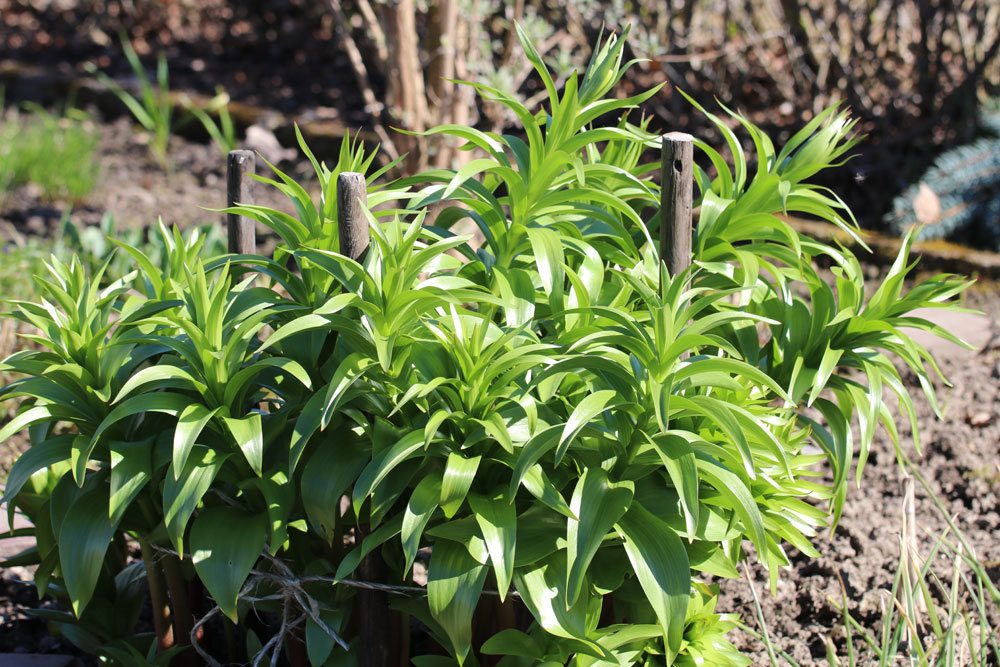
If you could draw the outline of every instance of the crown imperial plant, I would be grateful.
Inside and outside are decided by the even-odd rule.
[[[71,611],[49,618],[80,646],[123,665],[180,659],[201,606],[188,607],[190,582],[199,581],[215,606],[203,630],[255,618],[256,650],[318,665],[339,665],[366,650],[361,632],[365,580],[388,587],[395,621],[380,630],[388,650],[406,650],[404,614],[418,618],[426,638],[412,643],[415,665],[747,665],[725,636],[736,618],[716,610],[715,577],[733,577],[749,550],[777,580],[790,548],[817,557],[813,537],[837,521],[853,473],[859,477],[879,423],[901,445],[883,395],[892,393],[917,434],[913,408],[894,358],[916,375],[932,405],[933,358],[907,329],[954,337],[913,311],[948,307],[968,283],[938,275],[907,288],[909,240],[881,283],[867,298],[861,265],[849,251],[799,234],[785,216],[817,216],[856,236],[856,224],[838,197],[808,179],[841,162],[856,141],[853,121],[835,108],[818,115],[779,150],[752,122],[726,110],[755,146],[749,160],[728,122],[710,114],[734,162],[698,140],[694,263],[683,275],[669,276],[657,257],[659,138],[626,114],[658,89],[623,99],[607,96],[626,71],[621,37],[600,42],[583,77],[571,74],[560,91],[532,44],[522,43],[549,96],[537,113],[502,91],[471,81],[481,97],[508,108],[521,127],[504,135],[453,125],[427,131],[462,143],[473,155],[458,171],[439,169],[391,182],[362,146],[346,141],[333,169],[317,161],[299,138],[320,182],[319,200],[279,169],[268,183],[289,197],[295,214],[248,204],[231,210],[267,225],[281,239],[272,257],[203,255],[199,241],[167,234],[162,265],[121,243],[136,270],[110,285],[75,261],[50,263],[39,303],[10,302],[11,314],[36,329],[1,368],[16,377],[1,393],[21,406],[0,432],[0,441],[26,430],[31,442],[8,476],[4,501],[33,520],[38,546],[19,560],[35,563],[38,591],[64,600]],[[336,177],[347,170],[367,174],[370,246],[361,259],[338,253]],[[160,641],[133,635],[142,599],[149,594]],[[481,244],[452,230],[477,228]],[[129,557],[133,539],[141,546],[142,560]],[[157,653],[170,629],[175,646]]]

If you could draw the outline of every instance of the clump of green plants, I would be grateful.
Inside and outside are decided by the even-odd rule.
[[[52,113],[36,105],[27,105],[24,110],[10,111],[0,118],[0,207],[10,188],[31,184],[37,187],[44,199],[77,202],[85,198],[95,188],[100,172],[98,157],[99,134],[84,112],[71,108],[62,114]],[[0,98],[0,112],[4,109]]]
[[[882,592],[882,618],[874,632],[865,627],[849,610],[846,590],[841,600],[831,601],[842,613],[845,644],[844,659],[839,658],[831,641],[828,647],[828,660],[832,666],[865,664],[864,659],[877,660],[879,665],[890,665],[905,657],[915,658],[919,664],[964,665],[984,666],[1000,662],[1000,644],[991,615],[1000,599],[1000,592],[988,572],[988,567],[977,555],[945,504],[912,462],[907,457],[903,467],[910,474],[905,477],[899,540],[899,561],[890,589]],[[935,537],[927,555],[921,554],[917,548],[914,515],[914,493],[917,485],[930,500],[935,510],[948,526],[946,531]]]
[[[521,127],[503,135],[455,125],[431,129],[477,155],[458,171],[439,169],[391,183],[362,146],[346,141],[333,168],[319,162],[299,139],[320,180],[318,201],[280,169],[268,182],[291,199],[294,215],[259,205],[231,209],[266,224],[281,238],[273,256],[206,256],[195,242],[171,243],[159,267],[140,249],[121,244],[136,269],[108,286],[74,259],[51,262],[39,303],[12,302],[12,316],[34,326],[37,349],[14,353],[1,368],[22,377],[0,392],[22,408],[0,431],[0,440],[26,429],[33,444],[10,472],[4,500],[33,520],[39,546],[20,561],[37,563],[36,586],[66,605],[50,618],[71,640],[119,665],[142,664],[160,648],[232,663],[285,655],[293,665],[346,665],[374,643],[419,665],[746,665],[725,635],[737,622],[717,608],[713,577],[734,577],[751,550],[776,583],[790,547],[815,558],[814,536],[837,522],[852,477],[859,477],[879,424],[902,447],[883,394],[894,394],[917,435],[913,404],[892,358],[901,359],[934,405],[932,357],[905,329],[954,337],[912,311],[948,307],[969,282],[945,274],[909,287],[909,240],[883,282],[867,297],[860,262],[849,251],[800,235],[783,215],[815,215],[855,234],[855,223],[836,195],[810,182],[817,173],[841,163],[857,140],[852,120],[834,108],[819,115],[780,149],[747,119],[726,110],[755,145],[749,157],[726,121],[706,112],[726,140],[733,164],[701,141],[693,267],[670,276],[658,258],[658,137],[627,115],[658,89],[619,99],[612,92],[627,68],[622,37],[600,42],[585,72],[558,86],[529,40],[521,43],[548,94],[541,109],[531,109],[492,86],[470,83],[485,99],[508,108]],[[340,253],[336,183],[346,170],[366,174],[370,246],[361,258]],[[373,639],[362,634],[372,585],[391,599],[393,611]],[[133,636],[137,601],[149,592],[157,637]],[[485,241],[476,247],[451,229],[470,219]],[[199,632],[247,640],[202,641]],[[203,590],[213,603],[189,604]],[[829,282],[815,265],[832,265]]]
[[[237,147],[236,128],[228,109],[229,97],[221,87],[217,89],[215,96],[203,107],[182,95],[180,101],[187,113],[177,119],[169,83],[169,67],[165,56],[161,54],[157,59],[155,77],[150,77],[130,41],[122,34],[121,41],[122,50],[138,84],[138,91],[131,91],[106,74],[98,70],[92,63],[87,65],[88,70],[119,99],[140,126],[150,134],[150,150],[155,160],[164,168],[169,168],[169,151],[171,136],[176,129],[194,118],[199,122],[212,142],[225,154]]]

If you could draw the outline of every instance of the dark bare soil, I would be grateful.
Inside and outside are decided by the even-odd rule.
[[[892,601],[889,591],[899,564],[904,475],[897,464],[891,442],[883,435],[877,439],[859,487],[850,489],[842,520],[833,534],[820,537],[814,542],[822,557],[812,560],[795,552],[791,569],[782,573],[776,597],[769,594],[767,574],[759,567],[751,570],[772,642],[801,665],[826,665],[826,640],[832,641],[842,659],[845,654],[844,622],[838,608],[843,596],[839,580],[843,580],[851,614],[876,636],[883,620],[882,606]],[[912,436],[907,425],[900,428],[904,446],[970,543],[995,584],[1000,584],[1000,352],[994,347],[981,352],[966,352],[945,343],[935,352],[952,387],[937,386],[945,418],[939,421],[919,396],[917,400],[922,456],[912,451]],[[947,531],[947,523],[917,483],[915,498],[915,513],[919,554],[927,556],[936,538]],[[719,610],[738,613],[749,626],[756,627],[752,594],[746,580],[724,581]],[[738,647],[750,654],[755,664],[768,664],[767,653],[758,639],[736,632]],[[996,319],[1000,300],[983,292],[971,295],[970,304]],[[933,567],[949,586],[951,561],[939,556]],[[853,633],[860,665],[878,663]],[[985,340],[984,331],[958,331],[960,336]],[[992,628],[1000,627],[1000,609],[992,607]],[[906,382],[914,397],[920,392],[915,376]]]

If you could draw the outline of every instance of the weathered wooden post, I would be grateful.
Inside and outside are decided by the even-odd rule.
[[[357,591],[357,626],[360,646],[359,663],[360,667],[391,667],[408,664],[408,633],[404,631],[399,614],[392,611],[389,606],[389,595],[385,591],[362,588]],[[354,260],[362,260],[370,242],[369,227],[364,211],[367,206],[367,188],[364,175],[354,172],[343,172],[337,179],[338,231],[340,243],[340,253]],[[385,581],[387,572],[380,552],[377,550],[364,558],[358,568],[358,574],[362,581],[381,583]],[[355,541],[359,544],[368,533],[368,525],[361,525],[355,532]]]
[[[368,223],[363,211],[367,206],[367,193],[365,177],[361,174],[354,172],[344,172],[337,177],[338,230],[340,243],[340,253],[352,259],[358,260],[362,257],[370,242]]]
[[[254,180],[252,176],[255,172],[255,154],[249,150],[234,150],[229,152],[227,162],[227,208],[239,204],[254,204]],[[234,214],[227,214],[228,252],[239,254],[256,254],[255,222],[251,219]]]
[[[661,260],[666,263],[670,275],[674,277],[691,265],[692,253],[693,137],[687,133],[672,132],[663,136],[661,142],[661,213],[660,250]]]

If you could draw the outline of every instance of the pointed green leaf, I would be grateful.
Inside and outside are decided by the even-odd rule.
[[[615,527],[624,540],[625,550],[648,601],[657,615],[668,648],[672,655],[676,655],[680,648],[684,630],[690,589],[691,576],[687,553],[681,540],[669,526],[635,502]]]
[[[435,543],[429,567],[427,588],[430,612],[446,632],[451,643],[450,650],[460,665],[464,663],[471,649],[472,637],[472,619],[486,579],[487,569],[471,557],[467,549],[455,542],[442,540]]]
[[[112,523],[116,525],[132,501],[150,479],[152,472],[152,456],[153,444],[152,439],[136,443],[114,442],[110,443],[110,454],[111,464],[109,514]]]
[[[405,560],[403,572],[404,576],[408,573],[418,551],[422,534],[433,513],[438,507],[441,482],[436,476],[428,475],[419,482],[411,495],[404,514],[401,532],[401,538]]]
[[[224,423],[244,455],[251,468],[256,475],[261,476],[263,465],[263,435],[260,413],[253,413],[244,418],[223,418]]]
[[[614,483],[609,480],[604,470],[599,468],[588,468],[581,477],[574,491],[570,506],[577,519],[569,519],[567,523],[567,573],[566,604],[573,605],[579,597],[588,567],[605,537],[628,509],[634,495],[634,485],[629,481]]]
[[[605,410],[617,395],[615,390],[601,390],[588,395],[575,406],[562,431],[556,451],[556,464],[560,462],[570,443],[589,422]]]
[[[219,409],[208,410],[204,405],[193,403],[184,408],[180,413],[174,435],[172,451],[172,468],[174,479],[178,479],[185,466],[190,452],[201,432],[213,416],[217,413]]]
[[[513,503],[508,503],[504,495],[500,494],[491,498],[475,494],[469,494],[470,507],[479,526],[486,543],[494,569],[501,601],[505,600],[512,578],[516,553],[517,535],[517,518],[516,509]]]
[[[170,474],[164,479],[163,490],[164,522],[168,536],[179,554],[184,554],[184,535],[187,524],[198,504],[214,480],[219,470],[229,455],[219,455],[214,451],[204,447],[196,446],[189,457],[181,474],[176,481]]]
[[[301,497],[308,521],[312,528],[332,544],[337,535],[336,526],[340,511],[341,499],[369,460],[368,455],[361,443],[340,436],[319,442],[304,467],[301,478]]]
[[[4,494],[0,502],[7,505],[8,512],[13,513],[14,507],[11,502],[17,495],[35,472],[69,459],[71,446],[74,438],[83,438],[83,436],[67,435],[60,435],[45,440],[33,445],[26,451],[18,457],[9,471],[4,489]]]
[[[237,598],[251,570],[265,546],[267,534],[266,517],[262,514],[249,514],[239,509],[228,507],[214,507],[202,511],[193,523],[191,531],[192,560],[198,576],[222,611],[232,622],[237,622]]]
[[[59,563],[74,612],[79,617],[91,599],[104,563],[105,554],[114,535],[115,526],[109,517],[107,487],[98,487],[79,496],[67,512],[61,524],[58,540]]]
[[[416,454],[423,446],[423,433],[420,429],[408,433],[398,440],[395,444],[376,455],[360,474],[354,487],[352,496],[355,512],[359,512],[365,500],[382,481],[398,466]]]
[[[452,518],[461,506],[471,486],[477,472],[481,457],[477,456],[468,459],[457,452],[450,452],[448,458],[441,485],[440,500],[440,505],[447,519]]]

